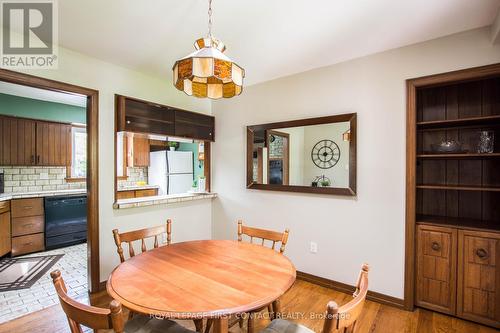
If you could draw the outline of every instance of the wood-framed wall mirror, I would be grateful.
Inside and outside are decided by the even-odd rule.
[[[356,113],[350,113],[323,117],[247,126],[247,188],[252,189],[330,194],[337,195],[356,196]]]

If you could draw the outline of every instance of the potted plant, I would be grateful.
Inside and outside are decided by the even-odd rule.
[[[321,186],[323,187],[327,187],[330,186],[330,181],[326,180],[322,180],[321,182]]]
[[[178,147],[178,142],[171,141],[170,140],[167,144],[169,148],[171,151],[175,151]]]

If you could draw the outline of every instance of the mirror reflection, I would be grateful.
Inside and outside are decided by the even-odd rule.
[[[253,182],[260,184],[286,185],[345,188],[349,186],[349,159],[350,121],[335,123],[264,130],[258,130],[254,132],[253,151]]]

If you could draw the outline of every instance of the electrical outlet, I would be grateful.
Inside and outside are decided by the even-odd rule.
[[[310,252],[313,253],[317,253],[318,251],[318,246],[316,242],[310,242]]]

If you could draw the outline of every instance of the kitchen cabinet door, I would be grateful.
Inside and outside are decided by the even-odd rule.
[[[208,141],[215,141],[214,128],[214,117],[192,112],[184,111],[179,110],[175,112],[175,136],[201,140]]]
[[[496,263],[500,256],[500,233],[459,230],[458,272],[457,315],[463,318],[500,328],[500,263]]]
[[[32,120],[13,117],[0,117],[0,137],[1,141],[0,146],[0,159],[1,165],[8,166],[27,166],[35,164],[35,126],[36,122]]]
[[[456,304],[456,264],[457,242],[457,229],[422,225],[418,225],[417,230],[417,268],[416,291],[416,304],[433,310],[449,314],[455,314]]]
[[[67,124],[44,122],[38,121],[36,128],[36,136],[37,140],[36,149],[36,164],[46,166],[71,166],[71,125]]]
[[[145,167],[149,166],[150,162],[150,144],[148,138],[133,137],[129,136],[127,139],[128,151],[128,156],[127,163],[129,167]]]
[[[0,256],[2,256],[10,252],[11,250],[11,223],[10,212],[7,212],[0,214]]]

